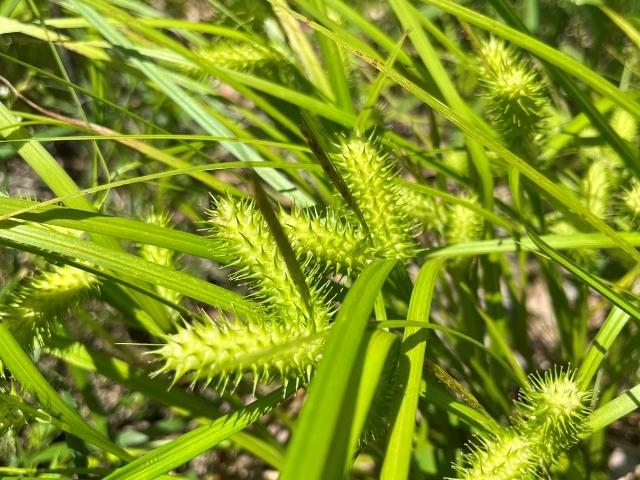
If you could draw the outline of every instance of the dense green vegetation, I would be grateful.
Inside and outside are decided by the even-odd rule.
[[[0,476],[27,478],[378,479],[604,479],[632,475],[640,463],[640,304],[636,293],[640,256],[640,151],[638,147],[640,52],[640,6],[633,2],[392,0],[388,2],[331,0],[167,0],[147,3],[134,0],[0,0],[0,260],[2,279],[0,294]]]

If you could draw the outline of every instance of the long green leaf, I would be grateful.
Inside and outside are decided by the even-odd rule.
[[[521,158],[516,155],[494,139],[488,136],[481,130],[414,83],[393,69],[388,68],[381,62],[347,45],[343,45],[378,70],[384,73],[395,82],[413,94],[419,99],[448,119],[470,137],[476,140],[485,147],[494,152],[510,166],[519,171],[536,185],[541,193],[553,199],[568,210],[572,211],[597,230],[610,237],[623,251],[640,264],[640,253],[625,241],[605,222],[592,213],[568,188],[553,182]],[[339,42],[340,38],[320,25],[292,11],[292,15],[306,21],[308,25]]]
[[[229,264],[233,258],[225,243],[216,239],[197,235],[132,219],[89,213],[85,211],[62,207],[53,207],[49,206],[39,207],[37,202],[7,197],[0,197],[0,216],[11,214],[15,211],[33,207],[34,210],[15,216],[17,218],[40,224],[51,225],[114,237],[120,239],[141,243],[154,245],[180,252]]]
[[[347,456],[351,454],[348,447],[351,436],[357,388],[359,381],[358,372],[360,367],[357,361],[362,352],[366,326],[378,292],[396,262],[391,260],[373,262],[361,273],[347,295],[329,335],[320,364],[311,385],[287,453],[285,466],[281,474],[281,480],[298,480],[303,478],[308,480],[337,479],[345,477],[344,467]]]
[[[155,449],[105,477],[105,480],[151,480],[185,463],[223,441],[235,433],[240,431],[258,420],[286,398],[286,393],[280,388],[268,395],[240,409],[221,417],[210,424],[199,427],[190,432]]]
[[[532,37],[449,0],[422,0],[423,2],[437,7],[461,19],[503,38],[536,55],[582,81],[603,95],[609,98],[638,118],[640,118],[640,104],[630,95],[617,87],[572,57],[557,50]]]
[[[590,417],[588,423],[591,432],[599,430],[607,426],[628,414],[640,408],[640,384],[628,390],[618,397],[599,408]]]
[[[413,435],[415,426],[416,412],[422,379],[422,373],[426,347],[426,331],[418,327],[406,327],[403,338],[403,349],[408,361],[408,370],[407,381],[398,413],[392,428],[381,473],[381,480],[398,480],[408,478],[411,455],[413,450]],[[433,293],[437,277],[445,259],[433,259],[424,264],[421,269],[411,296],[407,320],[428,323]]]
[[[222,124],[210,115],[202,104],[189,95],[179,86],[171,81],[171,77],[165,71],[149,60],[135,56],[128,57],[128,62],[151,80],[188,115],[202,128],[209,134],[219,136],[232,136],[231,132]],[[107,22],[97,11],[82,0],[70,0],[70,2],[79,13],[88,20],[91,25],[112,44],[125,50],[135,47],[130,41],[113,26]],[[277,190],[289,192],[293,199],[303,205],[309,205],[310,199],[285,177],[280,172],[269,170],[260,171],[260,175]],[[220,142],[230,152],[241,161],[259,161],[263,160],[257,152],[246,145],[229,142]]]
[[[103,247],[93,243],[37,226],[16,224],[12,222],[5,222],[0,229],[0,243],[34,252],[43,255],[54,255],[58,258],[81,262],[78,266],[82,268],[84,262],[96,266],[120,277],[134,285],[142,281],[147,283],[164,287],[200,301],[243,315],[252,315],[256,308],[254,303],[246,300],[236,293],[206,282],[190,275],[146,261],[133,255]]]
[[[87,424],[78,413],[63,401],[38,370],[27,355],[26,355],[5,325],[0,322],[0,358],[3,364],[20,383],[40,404],[46,412],[68,425],[68,431],[106,452],[110,453],[123,460],[128,460],[132,458],[127,452],[111,442],[105,437]]]

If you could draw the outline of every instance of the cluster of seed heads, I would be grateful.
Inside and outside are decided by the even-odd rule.
[[[226,242],[235,259],[233,279],[247,284],[257,305],[255,314],[248,318],[232,319],[222,314],[215,320],[208,319],[192,324],[184,324],[175,335],[167,335],[166,344],[154,352],[165,363],[159,372],[174,371],[174,381],[186,375],[193,383],[200,380],[207,384],[213,381],[222,388],[237,384],[245,374],[251,374],[255,383],[277,379],[285,383],[292,379],[308,378],[320,358],[323,344],[328,330],[332,311],[321,274],[328,271],[350,275],[358,271],[375,258],[408,259],[414,252],[414,222],[410,216],[401,181],[390,165],[388,157],[380,152],[374,142],[359,138],[344,141],[335,161],[366,222],[366,227],[358,223],[353,213],[341,215],[331,210],[321,216],[317,211],[294,208],[288,212],[282,210],[278,217],[291,245],[306,274],[308,300],[292,278],[283,256],[264,217],[251,200],[217,199],[210,217],[214,235]]]

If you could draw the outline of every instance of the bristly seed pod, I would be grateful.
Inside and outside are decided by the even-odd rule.
[[[267,222],[251,201],[240,201],[228,198],[217,200],[216,209],[211,212],[211,222],[215,234],[225,242],[236,257],[236,263],[240,268],[235,277],[248,280],[256,295],[262,302],[262,307],[244,321],[231,322],[221,315],[222,320],[215,322],[207,317],[201,321],[181,327],[177,333],[166,336],[166,343],[152,353],[164,361],[164,366],[155,373],[174,371],[174,383],[184,376],[188,376],[194,386],[197,381],[204,381],[206,385],[215,380],[218,388],[224,390],[229,384],[234,389],[245,374],[252,374],[255,387],[259,381],[269,382],[276,378],[280,379],[286,384],[291,379],[309,378],[320,357],[329,322],[329,309],[319,289],[312,282],[309,286],[310,308],[290,276],[284,258],[271,234]]]
[[[0,321],[4,322],[20,344],[28,350],[32,347],[34,340],[42,341],[49,333],[53,322],[91,292],[97,286],[99,282],[96,276],[83,270],[67,265],[55,266],[50,270],[41,271],[9,293],[0,306]]]
[[[628,211],[631,215],[631,219],[635,224],[640,217],[640,182],[634,180],[631,185],[630,188],[623,193],[623,200],[624,204]]]
[[[508,144],[512,146],[521,147],[531,139],[543,120],[547,115],[546,110],[548,103],[546,89],[539,76],[519,55],[511,46],[507,46],[504,42],[492,38],[482,47],[481,54],[483,64],[480,68],[480,78],[485,87],[484,95],[487,101],[488,111],[496,126]]]
[[[422,230],[427,230],[431,229],[441,233],[444,231],[446,222],[444,210],[436,201],[433,197],[427,195],[407,187],[403,189],[402,195],[406,198],[407,204],[410,208],[410,217],[419,222]]]
[[[337,165],[345,180],[350,191],[361,211],[371,235],[371,252],[378,257],[405,260],[412,256],[416,248],[413,238],[414,225],[408,213],[409,209],[407,200],[403,194],[404,190],[387,155],[381,153],[373,141],[360,138],[351,138],[342,144],[340,154],[336,157]]]
[[[621,108],[616,108],[613,112],[610,119],[610,123],[615,132],[623,139],[629,142],[635,142],[637,139],[638,123],[635,117],[625,109]]]
[[[220,41],[210,47],[201,49],[196,53],[201,57],[217,67],[243,72],[248,72],[277,73],[277,70],[287,66],[288,65],[284,57],[274,50],[255,43],[235,41]]]
[[[559,455],[579,442],[582,435],[588,431],[588,418],[591,411],[589,404],[591,397],[590,391],[582,389],[577,381],[573,370],[557,367],[542,374],[531,375],[529,385],[522,390],[512,420],[513,426],[494,436],[481,434],[479,446],[472,446],[473,452],[466,456],[466,468],[458,468],[459,480],[514,480],[518,479],[529,480],[540,478],[538,473],[549,470],[557,461]]]
[[[515,421],[518,429],[525,435],[538,438],[537,451],[545,466],[551,466],[557,459],[558,454],[578,443],[580,436],[588,430],[587,421],[590,411],[589,402],[591,398],[591,392],[581,388],[575,378],[575,371],[567,369],[556,368],[545,371],[543,375],[533,375],[529,386],[524,389],[516,406],[516,416]]]
[[[446,229],[446,236],[447,242],[452,244],[470,242],[478,239],[482,233],[483,219],[478,213],[464,205],[458,204],[454,204],[449,211]],[[463,197],[462,198],[475,205],[479,205],[475,197]]]
[[[176,269],[176,254],[173,250],[149,244],[144,244],[140,246],[139,253],[142,258],[150,262],[166,267]],[[147,223],[164,227],[170,226],[170,215],[166,212],[151,210],[147,214],[145,219]],[[179,304],[182,298],[181,294],[173,290],[159,286],[155,286],[156,290],[161,297],[175,304]],[[176,311],[171,308],[171,315],[175,316]]]
[[[599,218],[606,219],[611,201],[611,189],[615,185],[617,173],[614,167],[610,161],[606,159],[601,159],[590,164],[581,185],[584,200],[589,210]]]
[[[477,444],[472,445],[472,451],[465,456],[465,467],[457,467],[458,475],[455,480],[533,480],[538,478],[535,452],[531,440],[524,436],[519,434],[512,429],[505,429],[493,438],[485,438],[479,437]]]
[[[328,323],[328,310],[320,288],[312,282],[308,284],[311,308],[311,313],[307,308],[302,294],[292,279],[287,269],[285,260],[270,232],[267,222],[251,201],[244,200],[238,201],[227,198],[217,200],[216,207],[211,213],[210,221],[213,227],[214,234],[226,242],[235,255],[239,269],[235,277],[249,282],[257,297],[262,301],[266,311],[274,321],[291,326],[315,326],[321,331]]]
[[[292,246],[301,261],[306,264],[311,262],[325,266],[338,272],[343,270],[348,274],[359,271],[371,260],[367,254],[366,238],[359,228],[341,218],[334,211],[327,211],[325,217],[320,217],[317,211],[308,209],[296,209],[290,213],[281,212],[280,220]]]
[[[308,381],[312,371],[319,360],[327,329],[318,332],[311,328],[299,325],[286,325],[275,322],[265,322],[255,319],[247,323],[238,321],[232,323],[224,317],[217,322],[205,316],[201,321],[180,328],[178,332],[165,338],[167,343],[152,353],[164,361],[164,365],[154,375],[170,371],[174,372],[174,383],[185,376],[191,380],[193,386],[198,381],[204,381],[205,386],[214,381],[217,388],[223,390],[228,387],[235,388],[245,373],[251,373],[255,388],[258,382],[268,383],[274,379],[281,379],[286,385],[291,378],[297,382],[304,377]]]

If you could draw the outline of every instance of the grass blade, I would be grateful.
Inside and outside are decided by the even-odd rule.
[[[406,385],[398,413],[392,428],[381,473],[381,480],[392,480],[408,478],[410,462],[413,449],[413,438],[422,374],[426,345],[426,330],[416,327],[406,327],[403,338],[403,352],[408,358],[408,373]],[[411,296],[407,320],[428,323],[433,293],[437,277],[445,259],[433,259],[424,264],[421,269]]]
[[[362,351],[366,326],[378,292],[396,262],[388,260],[373,262],[361,273],[349,291],[328,337],[322,360],[312,383],[286,455],[286,462],[281,475],[282,480],[297,480],[303,478],[310,480],[337,479],[344,477],[344,465],[349,454],[348,443],[351,436],[356,393],[359,379],[356,375],[358,371],[358,358]]]
[[[637,385],[598,409],[592,414],[588,422],[591,432],[604,428],[617,420],[639,408],[640,408],[640,385]]]
[[[201,426],[186,434],[153,450],[107,476],[104,480],[151,480],[185,463],[219,443],[235,433],[240,431],[256,421],[266,414],[275,406],[282,401],[283,395],[282,389],[278,389],[270,394],[240,409],[219,418],[208,425]]]

